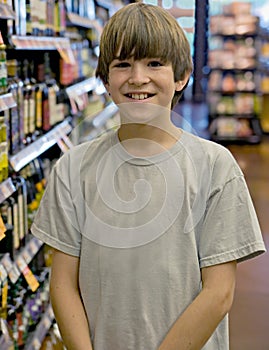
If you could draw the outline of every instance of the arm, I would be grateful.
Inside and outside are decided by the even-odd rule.
[[[202,269],[202,280],[203,286],[201,291],[195,299],[187,308],[177,320],[167,334],[158,350],[199,350],[203,347],[214,331],[220,322],[230,309],[232,304],[235,285],[236,265],[236,261],[226,263],[208,267]]]
[[[51,302],[55,316],[57,322],[65,345],[68,350],[93,350],[90,338],[90,331],[83,304],[80,295],[78,284],[79,258],[64,253],[57,250],[53,250],[52,270],[51,271],[50,290]]]

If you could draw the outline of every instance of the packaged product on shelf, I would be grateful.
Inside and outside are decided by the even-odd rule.
[[[31,35],[32,33],[32,22],[31,5],[31,1],[29,0],[25,0],[25,4],[26,16],[25,21],[26,19],[26,35]]]
[[[55,0],[54,7],[54,28],[56,36],[64,36],[65,31],[66,27],[66,18],[65,5],[63,0]]]
[[[38,0],[31,0],[30,3],[30,9],[31,15],[30,13],[31,23],[31,35],[37,36],[40,35],[40,24],[39,20],[40,8],[40,1]]]
[[[236,89],[236,84],[235,79],[233,74],[229,73],[225,75],[224,75],[222,80],[222,84],[221,88],[224,93],[227,92],[234,92]]]
[[[226,14],[233,14],[235,15],[240,14],[247,15],[251,13],[251,2],[243,1],[232,1],[232,2],[228,4],[223,6],[223,13]]]

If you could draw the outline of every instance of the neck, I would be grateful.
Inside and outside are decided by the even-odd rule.
[[[166,150],[171,148],[179,139],[181,134],[181,130],[176,127],[171,123],[165,127],[162,124],[162,128],[155,125],[141,124],[131,123],[133,124],[121,124],[121,125],[118,131],[118,136],[120,141],[126,150],[131,154],[137,156],[144,157],[162,153]]]

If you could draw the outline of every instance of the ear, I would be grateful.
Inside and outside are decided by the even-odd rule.
[[[104,84],[104,85],[109,95],[110,93],[110,88],[109,83],[108,83]]]
[[[175,91],[181,91],[184,87],[188,81],[190,76],[191,75],[187,74],[186,75],[183,80],[178,80],[180,81],[175,82]]]

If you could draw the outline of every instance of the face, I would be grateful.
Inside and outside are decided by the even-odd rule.
[[[139,60],[135,60],[132,57],[124,60],[115,59],[110,63],[109,70],[108,83],[106,84],[106,88],[114,102],[118,105],[125,103],[148,104],[152,104],[164,107],[170,110],[171,106],[171,102],[175,91],[180,91],[183,87],[185,83],[184,81],[174,82],[174,75],[171,63],[163,63],[159,58],[146,58]]]

